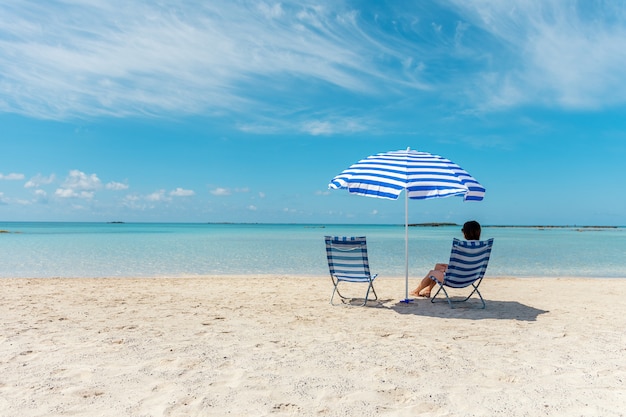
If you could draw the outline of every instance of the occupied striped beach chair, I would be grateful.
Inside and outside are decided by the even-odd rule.
[[[430,278],[438,284],[439,288],[430,301],[435,302],[437,295],[442,291],[451,308],[454,308],[454,303],[465,302],[476,292],[482,303],[482,308],[485,309],[485,303],[478,289],[486,271],[490,257],[493,244],[493,238],[483,241],[462,241],[455,238],[453,241],[450,258],[442,283],[432,276]],[[465,288],[471,286],[473,289],[470,294],[463,299],[452,299],[444,287],[457,288]]]
[[[329,269],[334,288],[331,296],[330,303],[334,306],[333,300],[336,293],[343,301],[355,297],[347,297],[341,294],[338,287],[340,283],[355,283],[366,284],[367,288],[363,302],[360,306],[365,306],[369,299],[370,289],[374,296],[372,301],[377,300],[377,295],[373,287],[373,283],[378,274],[371,275],[369,267],[366,237],[347,237],[325,236],[326,250]]]

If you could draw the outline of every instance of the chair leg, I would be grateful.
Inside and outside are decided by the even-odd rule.
[[[379,299],[373,285],[373,282],[369,281],[368,286],[363,303],[358,306],[365,306],[368,301],[375,301]],[[343,301],[351,297],[342,296],[338,288],[338,286],[340,281],[333,280],[334,287],[333,290],[330,301],[330,304],[334,306],[339,305],[334,303],[333,300],[336,293]],[[370,289],[375,297],[371,299],[369,298]]]
[[[378,300],[378,297],[373,285],[373,282],[371,282],[370,281],[369,286],[371,289],[374,295],[374,298],[371,300],[374,301]]]
[[[443,285],[438,282],[436,283],[440,286],[434,296],[432,296],[431,300],[431,304],[436,302],[435,300],[438,294],[443,290],[446,300],[450,306],[451,308],[455,308],[452,301],[449,296]]]
[[[479,297],[481,301],[482,305],[482,309],[485,309],[486,305],[484,300],[481,294],[478,290],[477,286],[475,286],[472,284],[474,286],[474,290],[470,295],[470,296],[475,292]],[[469,295],[468,298],[469,300]]]
[[[335,284],[333,290],[330,301],[330,304],[334,306],[333,300],[336,292],[337,293],[338,293],[337,288],[337,284]],[[341,297],[340,293],[339,296]]]
[[[334,277],[331,276],[332,280],[334,286],[330,301],[330,304],[333,305],[338,305],[333,302],[333,300],[336,293],[342,300],[346,299],[340,292],[338,288],[339,283],[340,281],[339,280],[335,280]]]
[[[454,303],[459,303],[468,301],[475,292],[479,297],[482,304],[482,309],[486,309],[486,305],[484,300],[476,285],[472,284],[473,290],[467,297],[461,300],[452,300],[449,296],[443,285],[439,283],[439,288],[435,294],[431,299],[431,303],[435,303],[435,299],[442,289],[448,302],[451,308],[455,308]]]

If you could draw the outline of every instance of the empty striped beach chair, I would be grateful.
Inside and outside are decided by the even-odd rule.
[[[478,289],[486,271],[490,257],[493,244],[493,238],[483,241],[462,241],[455,238],[453,241],[449,263],[445,273],[443,282],[439,282],[435,277],[431,277],[440,287],[430,301],[435,302],[437,295],[442,291],[451,308],[454,308],[454,303],[463,302],[467,301],[476,292],[482,303],[482,308],[485,308],[485,303]],[[452,299],[444,287],[457,288],[465,288],[471,286],[473,289],[470,294],[463,299]]]
[[[334,305],[333,300],[336,293],[343,301],[354,297],[348,297],[341,294],[338,287],[340,283],[356,283],[365,284],[367,287],[363,301],[362,306],[366,305],[371,291],[374,297],[372,300],[377,300],[377,295],[374,289],[373,283],[378,274],[371,275],[369,267],[366,237],[349,237],[325,236],[326,250],[329,269],[334,288],[331,296],[330,303]]]

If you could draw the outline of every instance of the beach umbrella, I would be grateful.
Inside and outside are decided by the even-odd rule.
[[[407,148],[406,150],[392,151],[373,155],[359,161],[348,168],[332,179],[328,186],[332,189],[347,189],[350,193],[365,196],[396,200],[405,189],[405,295],[404,303],[412,301],[408,298],[408,199],[422,200],[455,196],[461,197],[466,201],[481,201],[484,197],[485,189],[481,184],[458,165],[446,158],[426,152],[420,152]]]

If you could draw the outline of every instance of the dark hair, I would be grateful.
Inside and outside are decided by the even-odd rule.
[[[480,224],[476,221],[467,221],[463,226],[462,231],[464,235],[467,240],[480,240],[481,228]]]

